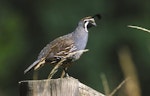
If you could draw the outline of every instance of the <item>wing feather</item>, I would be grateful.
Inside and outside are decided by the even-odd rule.
[[[75,51],[76,49],[74,45],[74,41],[72,37],[72,34],[67,34],[69,35],[65,35],[56,39],[48,44],[43,48],[39,54],[39,55],[36,61],[27,68],[24,72],[25,73],[26,73],[32,69],[33,67],[35,71],[37,69],[39,68],[47,62],[45,61],[51,61],[48,63],[56,63],[60,61],[63,56],[65,56],[71,52]]]

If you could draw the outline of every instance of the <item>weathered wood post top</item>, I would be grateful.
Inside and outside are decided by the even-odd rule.
[[[20,96],[106,96],[101,93],[81,83],[76,79],[71,77],[68,77],[64,78],[53,79],[41,80],[29,80],[21,81],[19,82]]]

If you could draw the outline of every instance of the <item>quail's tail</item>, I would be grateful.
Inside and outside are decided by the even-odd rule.
[[[25,75],[27,72],[28,72],[38,64],[41,60],[37,60],[27,68],[24,72]]]

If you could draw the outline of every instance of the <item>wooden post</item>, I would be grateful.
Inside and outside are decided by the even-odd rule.
[[[103,93],[98,92],[91,88],[79,82],[78,80],[71,77],[67,77],[65,78],[52,79],[42,80],[28,80],[19,82],[20,96],[106,96],[102,94]]]

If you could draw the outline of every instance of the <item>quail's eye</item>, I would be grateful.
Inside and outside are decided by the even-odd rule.
[[[85,24],[87,21],[84,21]]]

